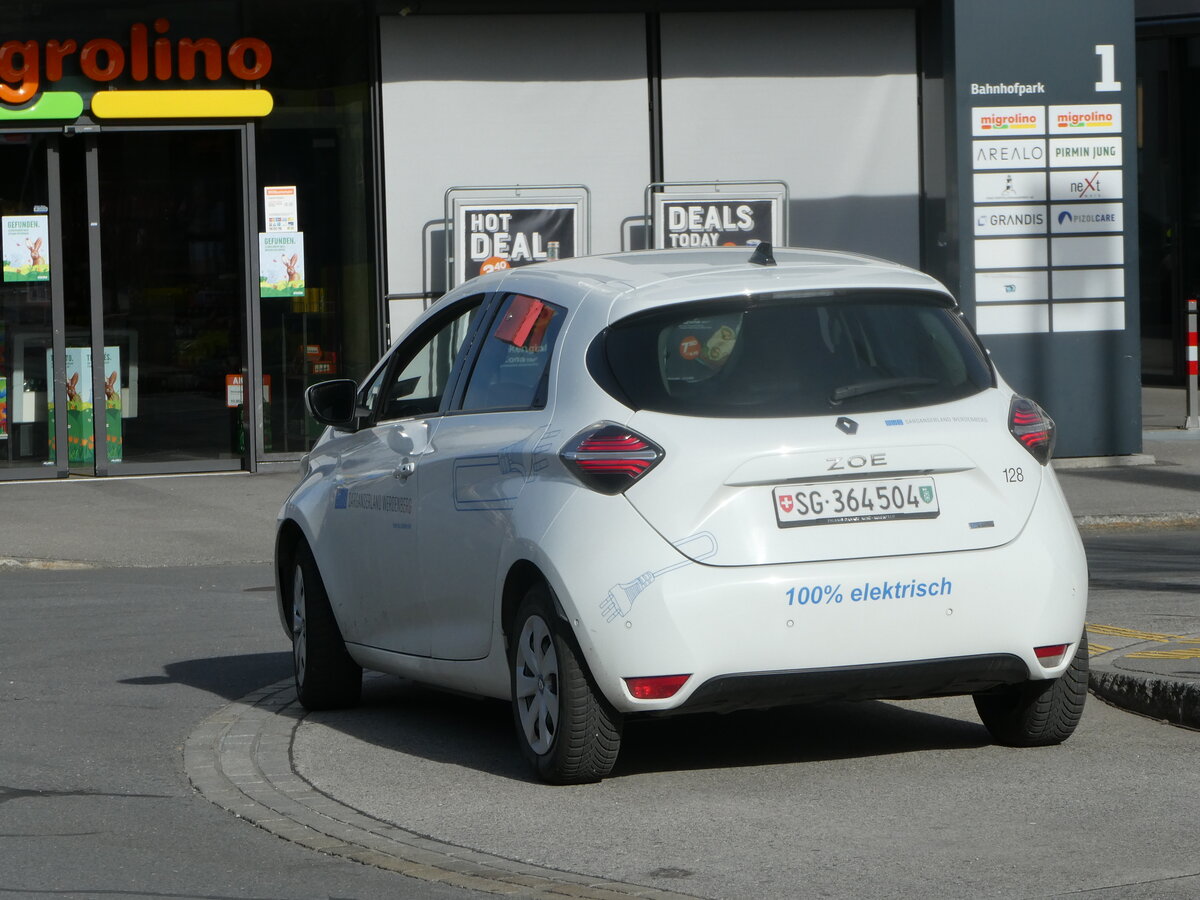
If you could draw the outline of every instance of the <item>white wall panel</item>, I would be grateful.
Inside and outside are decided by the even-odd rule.
[[[789,243],[868,252],[911,264],[919,263],[919,115],[917,95],[915,19],[912,10],[855,10],[827,12],[668,14],[661,17],[664,170],[666,181],[780,179],[789,184],[791,204]]]
[[[624,218],[641,213],[644,187],[650,179],[645,24],[641,15],[557,16],[426,16],[384,17],[381,21],[385,192],[389,294],[413,294],[442,287],[441,224],[446,189],[459,185],[582,184],[590,187],[592,252],[619,250]]]

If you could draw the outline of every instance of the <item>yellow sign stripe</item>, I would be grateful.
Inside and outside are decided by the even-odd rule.
[[[1112,651],[1114,648],[1109,646],[1093,643],[1089,643],[1089,656],[1093,656]]]
[[[273,108],[273,99],[269,91],[254,89],[240,90],[171,90],[97,91],[91,99],[91,111],[95,117],[106,119],[141,119],[242,118],[267,116]]]
[[[1091,633],[1120,637],[1126,637],[1165,643],[1183,639],[1180,635],[1147,632],[1115,626],[1087,624],[1085,629]]]

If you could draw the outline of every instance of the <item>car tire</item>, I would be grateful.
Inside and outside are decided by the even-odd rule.
[[[623,721],[596,688],[566,623],[557,615],[548,587],[539,583],[529,589],[519,607],[510,632],[509,665],[514,723],[522,752],[542,780],[556,784],[577,784],[599,781],[610,773],[618,756]]]
[[[1059,678],[1047,681],[1032,681],[974,695],[975,706],[982,721],[997,743],[1015,747],[1047,746],[1061,743],[1071,736],[1080,720],[1088,691],[1089,654],[1086,631],[1081,637],[1074,656],[1067,670]]]
[[[362,670],[349,655],[332,610],[326,590],[309,547],[301,542],[293,558],[292,609],[293,660],[297,697],[308,711],[351,707],[359,702],[362,688]]]

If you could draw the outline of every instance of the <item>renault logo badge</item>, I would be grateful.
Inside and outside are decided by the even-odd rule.
[[[843,416],[838,418],[835,424],[837,428],[847,435],[852,435],[856,433],[858,429],[858,423],[847,417]]]

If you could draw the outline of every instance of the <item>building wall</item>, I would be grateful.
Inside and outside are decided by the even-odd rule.
[[[770,180],[787,185],[789,243],[860,251],[919,264],[920,161],[914,13],[910,10],[858,10],[850,12],[684,13],[655,16],[655,30],[641,14],[526,16],[392,16],[381,19],[383,145],[389,294],[392,336],[446,286],[445,192],[464,185],[586,185],[590,242],[581,252],[604,253],[646,245],[645,192],[651,181],[716,183]]]

